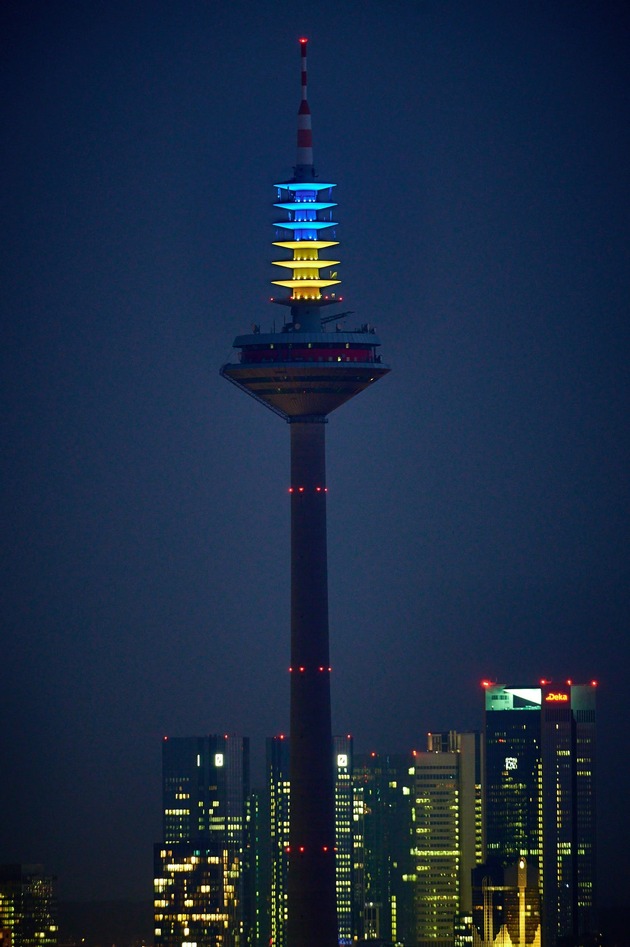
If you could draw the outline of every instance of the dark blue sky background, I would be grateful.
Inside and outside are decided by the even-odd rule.
[[[288,430],[282,422],[218,378],[236,333],[283,318],[270,304],[274,184],[292,173],[299,92],[299,35],[307,35],[316,163],[322,178],[337,182],[342,292],[357,321],[376,324],[392,374],[332,417],[328,428],[330,584],[335,731],[354,733],[357,749],[404,750],[423,746],[427,729],[481,727],[481,677],[517,684],[545,677],[599,680],[601,876],[606,900],[625,897],[630,765],[628,754],[628,378],[630,29],[625,2],[401,2],[66,2],[2,4],[2,206],[3,572],[1,860],[41,861],[59,876],[61,897],[150,897],[152,842],[160,837],[161,736],[231,731],[250,735],[259,776],[264,736],[287,729],[289,630]]]

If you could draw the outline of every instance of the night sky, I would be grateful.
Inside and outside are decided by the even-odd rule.
[[[593,0],[292,2],[9,2],[2,3],[2,545],[3,561],[1,861],[42,862],[57,875],[62,898],[151,897],[152,843],[159,839],[162,736],[234,731],[251,736],[256,782],[262,777],[263,739],[288,728],[289,592],[288,427],[218,376],[236,334],[282,322],[283,310],[271,305],[274,182],[291,177],[299,96],[299,35],[309,36],[309,87],[320,178],[337,182],[341,292],[354,322],[375,324],[392,374],[332,416],[327,430],[330,598],[335,732],[352,732],[357,750],[401,751],[424,747],[426,730],[482,726],[482,677],[513,684],[553,679],[598,680],[601,881],[604,901],[625,897],[630,779],[628,694],[629,534],[628,446],[630,17],[627,4]]]

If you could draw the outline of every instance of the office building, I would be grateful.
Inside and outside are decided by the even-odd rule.
[[[452,947],[456,933],[460,944],[472,941],[472,899],[471,872],[482,856],[481,779],[480,734],[463,732],[428,733],[427,751],[413,753],[412,845],[415,929],[414,943],[419,947]]]
[[[542,947],[580,945],[596,932],[595,823],[595,682],[580,686],[543,681],[537,686],[510,687],[485,682],[485,743],[484,813],[486,858],[507,868],[523,859],[538,871],[541,896]]]
[[[354,775],[354,819],[357,842],[355,846],[355,903],[358,907],[356,931],[359,939],[376,940],[394,943],[413,943],[415,932],[413,913],[412,861],[410,852],[411,810],[413,776],[410,772],[411,758],[405,754],[388,755],[373,752],[355,756]]]
[[[289,851],[290,847],[290,771],[291,741],[285,735],[267,739],[267,767],[269,806],[270,910],[270,939],[275,947],[286,947],[287,939]],[[356,911],[354,901],[355,883],[354,879],[355,847],[357,843],[354,817],[354,792],[352,776],[353,742],[352,736],[334,736],[331,748],[335,777],[335,832],[334,849],[336,904],[339,944],[349,944],[353,941],[356,928],[355,919]]]
[[[55,947],[58,941],[57,906],[54,890],[54,877],[44,874],[43,865],[4,864],[0,866],[0,930],[4,947]]]
[[[254,943],[253,936],[256,926],[252,911],[254,902],[251,840],[252,820],[249,784],[249,740],[235,735],[210,735],[202,737],[165,738],[163,742],[163,841],[155,846],[155,947],[172,947],[183,942],[179,937],[200,947],[235,947]]]
[[[202,737],[165,737],[163,743],[163,833],[165,841],[185,841],[198,839],[217,840],[222,844],[227,842],[242,850],[247,846],[247,802],[249,795],[249,738],[232,735],[210,735]]]
[[[287,947],[287,919],[288,909],[287,900],[288,852],[290,841],[289,829],[290,807],[290,740],[283,735],[267,739],[266,748],[267,783],[269,802],[269,847],[268,851],[270,887],[269,895],[270,931],[270,942],[276,947]]]
[[[221,846],[218,842],[168,842],[156,844],[154,850],[154,897],[155,947],[182,947],[186,944],[194,944],[198,947],[237,947],[247,942],[242,931],[239,897],[241,871],[238,857],[232,845]]]
[[[355,858],[355,845],[358,841],[354,834],[353,740],[351,735],[333,737],[333,760],[335,780],[335,867],[336,897],[338,924],[338,944],[347,945],[352,944],[354,932],[353,883],[353,866]]]
[[[266,947],[269,943],[271,934],[269,920],[270,863],[265,854],[269,843],[268,793],[264,790],[253,790],[249,798],[249,811],[250,827],[249,831],[250,845],[248,862],[249,882],[247,886],[246,896],[249,900],[244,909],[245,914],[249,919],[250,930],[246,943]]]

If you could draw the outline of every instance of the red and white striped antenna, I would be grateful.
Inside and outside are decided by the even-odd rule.
[[[311,113],[307,98],[307,48],[308,40],[300,37],[301,57],[301,100],[298,113],[297,149],[296,175],[302,177],[308,171],[308,176],[314,176],[313,167],[313,159]]]

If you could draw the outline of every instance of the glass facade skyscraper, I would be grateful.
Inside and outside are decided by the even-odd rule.
[[[154,907],[155,915],[154,944],[158,947],[181,947],[185,944],[195,944],[199,947],[235,947],[248,942],[243,936],[239,896],[240,888],[240,868],[238,856],[231,846],[197,840],[197,842],[166,842],[154,846]]]
[[[287,937],[287,889],[290,799],[289,756],[290,740],[282,735],[267,739],[267,782],[269,802],[269,849],[267,854],[270,864],[268,875],[270,879],[269,912],[270,942],[276,947],[286,947]]]
[[[355,838],[353,816],[353,740],[351,736],[333,736],[334,771],[335,777],[335,839],[336,843],[335,866],[336,895],[339,938],[339,945],[352,944],[354,915],[353,905],[354,877],[354,852]]]
[[[215,840],[243,847],[245,843],[247,816],[246,807],[249,794],[249,738],[232,735],[209,735],[201,737],[165,738],[163,745],[163,831],[164,841],[172,842],[196,839]]]
[[[359,938],[396,943],[412,943],[414,935],[412,861],[410,852],[411,808],[413,777],[412,756],[405,754],[382,754],[372,753],[356,755],[354,765],[355,829],[362,841],[362,860],[359,864],[361,852],[356,848],[357,863],[355,867],[355,900],[358,905],[357,931]]]
[[[165,738],[163,745],[163,841],[155,846],[155,947],[173,947],[184,942],[196,943],[198,947],[238,947],[253,943],[251,872],[251,805],[249,781],[249,739],[234,735],[210,735],[201,737]]]
[[[570,682],[560,685],[544,681],[537,686],[511,687],[494,684],[485,684],[485,845],[487,858],[508,867],[522,856],[538,869],[540,881],[543,947],[579,944],[596,931],[595,908],[595,683],[577,686]]]
[[[413,753],[414,785],[412,803],[412,829],[411,852],[413,863],[415,918],[415,944],[420,947],[452,947],[457,929],[459,944],[472,942],[472,906],[471,871],[481,859],[481,777],[479,733],[449,731],[428,734],[426,751]]]
[[[287,891],[290,812],[290,739],[282,736],[267,739],[267,770],[269,803],[270,875],[270,939],[275,947],[283,947],[287,942]],[[355,868],[357,836],[354,814],[353,759],[353,743],[352,736],[334,736],[331,748],[335,777],[335,873],[338,926],[338,943],[351,944],[355,930]]]
[[[44,874],[43,865],[0,864],[0,931],[3,943],[16,947],[52,947],[58,942],[57,907],[54,891],[54,878]]]

